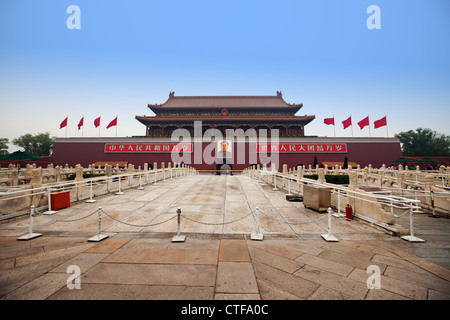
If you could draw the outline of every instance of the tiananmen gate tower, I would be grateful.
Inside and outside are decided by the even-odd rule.
[[[136,120],[145,126],[145,135],[132,137],[88,137],[56,138],[53,151],[54,163],[62,165],[68,164],[72,166],[79,164],[83,166],[102,161],[114,166],[117,161],[125,161],[139,167],[148,162],[150,168],[153,163],[184,163],[200,170],[215,170],[226,169],[241,170],[255,164],[271,166],[274,162],[278,168],[283,164],[293,167],[300,165],[313,165],[315,156],[318,163],[331,165],[335,162],[342,163],[346,157],[349,162],[358,164],[362,167],[371,164],[378,167],[402,156],[399,138],[330,137],[310,136],[305,135],[305,126],[315,119],[315,115],[296,115],[304,105],[300,103],[287,103],[279,90],[274,96],[175,96],[175,92],[170,92],[168,100],[161,104],[148,104],[148,108],[156,115],[150,116],[135,116]]]

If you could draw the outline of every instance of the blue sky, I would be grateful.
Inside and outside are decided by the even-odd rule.
[[[85,116],[84,136],[99,136],[93,124],[94,118],[102,116],[101,136],[116,136],[115,128],[106,129],[107,123],[118,116],[118,136],[144,135],[145,127],[134,119],[135,115],[151,114],[147,103],[165,103],[171,90],[177,95],[275,95],[279,89],[287,102],[305,104],[298,114],[316,115],[316,119],[304,129],[307,135],[334,136],[333,127],[324,124],[322,119],[336,115],[336,136],[351,136],[351,129],[343,130],[341,122],[352,114],[354,136],[369,137],[368,127],[361,131],[356,122],[369,115],[372,127],[371,136],[386,136],[385,128],[373,129],[373,121],[387,115],[389,135],[424,126],[450,136],[450,18],[450,0],[402,0],[236,1],[160,1],[0,0],[0,136],[11,140],[26,133],[50,132],[54,136],[64,137],[65,129],[59,130],[59,123],[69,115],[68,136],[82,136],[76,125]],[[66,25],[69,15],[65,10],[73,3],[81,8],[81,30],[69,30]],[[371,5],[378,5],[381,11],[381,30],[368,30],[366,22],[370,15],[365,10]]]

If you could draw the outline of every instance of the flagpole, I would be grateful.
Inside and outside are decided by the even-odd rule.
[[[65,134],[65,138],[67,138],[67,130],[68,124],[66,124]],[[66,117],[67,119],[68,120],[68,116]],[[67,121],[67,122],[68,122],[69,121]]]
[[[334,137],[336,137],[335,124],[335,116],[333,113],[333,121],[334,133]]]
[[[368,125],[369,129],[369,137],[371,137],[371,132],[370,125],[369,114],[368,117],[367,117],[369,121],[369,127]]]
[[[352,138],[353,136],[353,123],[352,125],[353,121],[351,121],[351,126]],[[352,116],[351,114],[350,119]]]
[[[387,118],[386,114],[385,113],[386,123],[386,127],[387,137],[388,139],[388,131]]]
[[[84,135],[84,114],[83,116],[83,120],[82,133],[82,138]]]
[[[116,136],[117,138],[117,134],[118,120],[118,115],[116,115]]]

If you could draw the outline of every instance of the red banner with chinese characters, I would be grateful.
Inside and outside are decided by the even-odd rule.
[[[162,153],[181,152],[192,153],[192,144],[187,144],[182,144],[105,144],[105,153]]]
[[[257,144],[257,153],[265,152],[269,153],[273,152],[277,153],[347,153],[347,144],[278,144],[274,145],[266,144]]]

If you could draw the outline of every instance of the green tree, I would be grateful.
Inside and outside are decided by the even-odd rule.
[[[1,156],[5,155],[9,153],[8,150],[8,146],[9,140],[6,138],[0,138],[0,156]]]
[[[44,133],[39,133],[34,136],[30,134],[26,134],[18,138],[13,140],[13,143],[18,146],[24,148],[24,151],[33,155],[38,156],[48,156],[52,153],[55,137],[50,137],[50,132]]]
[[[399,138],[402,145],[402,151],[404,156],[450,156],[450,136],[438,133],[427,128],[419,128],[414,131],[410,130],[406,132],[401,132],[395,135],[395,137]]]

